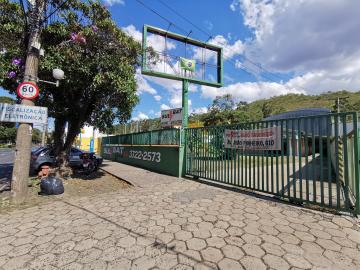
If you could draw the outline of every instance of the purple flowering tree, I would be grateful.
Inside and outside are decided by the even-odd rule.
[[[59,89],[51,85],[39,84],[40,94],[36,101],[37,105],[48,107],[49,116],[55,119],[54,141],[59,160],[59,166],[66,166],[66,152],[72,145],[81,128],[86,124],[92,125],[103,131],[112,126],[114,121],[124,122],[130,118],[132,110],[138,101],[135,73],[139,63],[141,49],[140,44],[123,32],[111,18],[109,11],[101,5],[99,1],[84,2],[79,0],[74,0],[61,7],[58,14],[63,20],[48,23],[42,31],[41,38],[45,54],[40,60],[39,77],[44,80],[52,80],[52,69],[57,68],[63,69],[66,77],[61,81]],[[0,86],[14,94],[19,80],[23,79],[23,65],[26,53],[27,37],[20,5],[16,2],[9,0],[0,0]],[[53,0],[48,3],[56,7],[61,2]],[[68,131],[65,135],[65,125],[69,126]]]

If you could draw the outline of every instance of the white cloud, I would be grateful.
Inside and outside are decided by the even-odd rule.
[[[154,88],[152,88],[144,77],[141,73],[140,69],[137,69],[136,73],[137,89],[137,94],[139,95],[145,92],[156,96],[157,92]]]
[[[208,108],[206,107],[198,107],[200,108],[195,108],[190,111],[194,114],[202,114],[207,112],[208,110]]]
[[[170,103],[174,109],[175,108],[181,107],[182,103],[182,96],[180,95],[173,95],[170,100]]]
[[[210,31],[213,29],[213,23],[211,21],[207,20],[206,20],[203,22],[206,28]]]
[[[181,107],[182,101],[182,83],[183,82],[174,80],[156,77],[150,76],[146,76],[147,80],[160,86],[170,93],[169,103],[171,107],[168,108],[176,108]],[[197,92],[199,87],[199,86],[194,84],[190,84],[189,87],[189,92]],[[191,100],[189,100],[189,105],[191,102]],[[162,104],[161,106],[165,105],[166,104]],[[154,97],[156,100],[155,96]]]
[[[360,1],[352,0],[334,0],[330,1],[324,0],[300,1],[278,0],[271,1],[267,0],[234,0],[230,7],[234,11],[239,9],[244,19],[244,24],[254,31],[254,38],[246,42],[245,55],[258,63],[262,63],[263,67],[274,72],[294,73],[295,77],[291,82],[300,84],[308,90],[307,94],[333,90],[346,89],[356,91],[360,89],[360,82],[358,78],[360,73],[360,35],[356,34],[360,28],[360,20],[356,19],[360,16]],[[249,63],[242,63],[246,66],[256,70],[256,66]]]
[[[290,93],[304,93],[304,91],[300,90],[296,87],[289,84],[283,84],[271,82],[243,82],[245,83],[239,82],[221,88],[217,88],[205,86],[201,86],[202,97],[214,99],[215,97],[220,96],[227,94],[231,94],[236,100],[240,101],[244,101],[251,102],[258,99],[269,98],[273,96],[284,95]]]
[[[141,42],[142,40],[142,33],[136,29],[137,28],[133,25],[129,25],[127,26],[122,28],[123,31],[128,35],[135,39],[136,41]]]
[[[105,0],[103,1],[105,5],[110,6],[112,6],[116,4],[125,5],[125,1],[123,0]]]
[[[155,95],[154,98],[156,101],[160,101],[162,97],[159,95]]]
[[[139,112],[137,116],[132,118],[132,120],[137,121],[149,119],[148,115],[144,114],[146,113],[140,112]]]
[[[155,51],[159,52],[163,52],[165,49],[170,50],[175,49],[176,47],[175,43],[171,42],[172,41],[167,41],[165,47],[165,38],[158,35],[150,34],[148,34],[147,39],[147,45],[153,47]],[[132,24],[122,28],[124,32],[128,35],[132,37],[137,41],[142,43],[142,32],[138,31],[135,26]]]
[[[223,56],[225,60],[233,58],[235,56],[240,55],[244,52],[244,48],[245,48],[243,43],[241,40],[237,40],[232,44],[230,44],[228,40],[223,36],[221,35],[216,35],[211,41],[210,39],[210,43],[223,47]]]
[[[225,38],[225,37],[221,35],[218,35],[210,39],[208,43],[219,46],[223,48],[223,56],[225,60],[230,59],[236,56],[243,54],[245,48],[244,43],[240,40],[236,40],[234,43],[230,44],[229,40]],[[205,53],[202,48],[194,48],[194,54],[193,58],[196,59],[200,61],[205,60],[205,62],[215,62],[217,55],[215,52],[208,50],[207,49]]]
[[[165,104],[161,104],[161,107],[160,105],[161,110],[167,110],[171,108],[171,107]]]
[[[230,9],[233,11],[235,11],[237,8],[239,4],[238,0],[233,0],[233,1],[230,5]]]

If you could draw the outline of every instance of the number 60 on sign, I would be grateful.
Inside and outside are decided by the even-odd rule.
[[[17,88],[17,93],[20,98],[25,99],[31,100],[36,98],[39,94],[39,90],[36,84],[35,84],[31,82],[24,82],[20,84],[19,85]]]

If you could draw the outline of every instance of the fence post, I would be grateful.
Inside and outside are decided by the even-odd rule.
[[[131,145],[133,145],[133,133],[131,133]]]
[[[149,134],[149,144],[151,147],[152,143],[152,132],[150,129]]]
[[[354,128],[354,149],[355,171],[355,189],[356,187],[355,194],[356,205],[355,208],[356,214],[360,214],[360,186],[359,167],[359,146],[358,127],[358,117],[357,113],[355,113],[353,114]]]

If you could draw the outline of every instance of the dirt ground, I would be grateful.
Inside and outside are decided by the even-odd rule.
[[[31,178],[30,181],[32,185],[29,189],[28,195],[25,202],[20,205],[11,204],[10,197],[10,191],[5,191],[0,194],[0,213],[11,211],[17,209],[22,209],[46,203],[55,200],[88,196],[92,196],[97,194],[101,194],[115,192],[121,189],[128,188],[131,186],[124,181],[114,177],[107,173],[102,171],[98,171],[90,176],[81,175],[77,175],[68,180],[63,180],[65,190],[64,194],[48,196],[38,195],[40,188],[39,181],[35,178]]]

